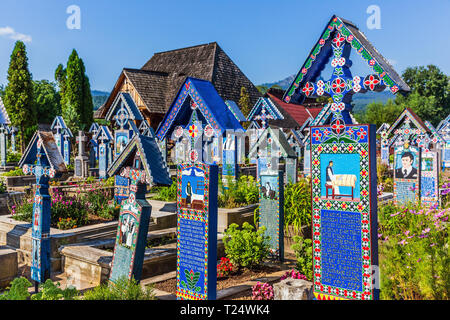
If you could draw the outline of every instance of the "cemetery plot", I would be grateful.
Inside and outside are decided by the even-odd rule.
[[[197,163],[193,164],[179,164],[177,172],[177,288],[176,295],[179,300],[216,300],[216,283],[217,273],[216,269],[217,253],[217,183],[218,175],[217,166]]]

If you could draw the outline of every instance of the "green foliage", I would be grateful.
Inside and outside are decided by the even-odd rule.
[[[19,152],[15,152],[9,151],[7,154],[7,163],[15,162],[19,162],[22,156],[23,155]]]
[[[72,288],[60,289],[60,283],[54,284],[49,278],[44,282],[39,285],[40,290],[38,293],[31,295],[31,300],[74,300],[78,296],[78,292],[76,288]]]
[[[61,113],[60,98],[59,94],[56,90],[56,85],[48,80],[43,80],[39,81],[33,81],[34,98],[35,106],[37,113],[38,119],[38,123],[42,123],[51,124],[55,117]]]
[[[310,181],[307,179],[301,179],[295,184],[286,184],[284,191],[284,225],[286,229],[291,225],[298,231],[300,230],[302,226],[311,225],[311,192]]]
[[[153,199],[158,200],[167,202],[171,202],[176,201],[177,197],[177,185],[176,178],[172,177],[172,183],[170,187],[160,187],[157,189],[158,193]]]
[[[91,290],[86,291],[84,295],[84,300],[157,300],[153,292],[154,288],[148,286],[144,289],[132,278],[130,282],[126,277],[122,277],[114,283],[104,284],[95,288]]]
[[[7,192],[7,188],[3,180],[0,180],[0,194],[4,194],[3,193]]]
[[[312,264],[312,240],[308,238],[305,239],[300,236],[294,236],[293,239],[295,243],[290,247],[294,250],[296,257],[297,261],[296,266],[297,270],[302,273],[311,281],[313,277]]]
[[[32,134],[31,130],[25,130],[30,128],[37,124],[36,109],[33,99],[33,91],[32,76],[28,68],[28,61],[25,44],[21,41],[17,41],[12,53],[8,70],[8,83],[6,87],[3,101],[10,118],[12,126],[16,126],[18,129],[18,140],[21,141],[22,151],[28,142]]]
[[[261,263],[269,254],[269,243],[270,237],[265,235],[266,227],[259,228],[258,231],[254,231],[254,227],[246,222],[244,222],[241,230],[238,229],[238,225],[234,223],[230,225],[224,233],[223,241],[226,255],[234,265],[252,269],[258,267]]]
[[[377,159],[377,182],[379,186],[382,186],[382,190],[385,192],[393,192],[393,172],[389,167],[388,165],[381,163],[381,159]]]
[[[399,207],[389,204],[380,208],[378,216],[379,220],[379,228],[378,232],[379,244],[381,284],[381,298],[386,299],[408,300],[412,299],[429,300],[448,300],[450,296],[450,269],[448,223],[450,209],[440,209],[430,208],[417,204]]]
[[[403,110],[405,106],[395,103],[392,99],[388,99],[385,105],[381,102],[373,102],[367,105],[364,113],[356,116],[358,122],[363,123],[367,123],[376,124],[377,127],[381,126],[384,123],[393,123]]]
[[[372,123],[378,126],[385,122],[388,123],[393,123],[403,110],[405,106],[410,108],[423,120],[429,120],[435,127],[444,116],[450,113],[450,91],[449,78],[437,67],[433,65],[428,66],[410,67],[403,72],[402,77],[411,89],[411,93],[406,96],[399,94],[396,95],[395,101],[390,100],[385,104],[378,102],[374,102],[367,105],[365,113],[356,115],[357,120],[361,123]]]
[[[93,120],[93,105],[90,87],[89,80],[85,73],[85,67],[83,62],[75,50],[73,50],[68,60],[66,70],[61,70],[61,66],[58,66],[55,76],[57,80],[60,79],[60,86],[63,86],[63,90],[61,93],[61,100],[62,114],[72,132],[76,132],[89,126]]]
[[[22,277],[18,278],[15,278],[11,283],[10,287],[2,294],[0,294],[0,300],[26,300],[30,297],[30,293],[28,291],[28,287],[32,286],[32,285],[26,278]]]
[[[2,173],[1,175],[4,176],[24,176],[25,174],[23,172],[22,168],[18,167],[14,167],[16,168],[7,172]]]
[[[250,97],[248,91],[246,87],[242,86],[241,88],[240,97],[238,104],[244,116],[247,117],[250,112],[250,107],[251,109],[250,102]]]
[[[254,204],[259,202],[259,189],[257,185],[256,180],[251,176],[242,175],[234,183],[231,178],[232,177],[228,177],[227,183],[228,187],[227,189],[223,184],[221,177],[219,177],[219,185],[218,206],[222,208],[234,208],[247,205]]]

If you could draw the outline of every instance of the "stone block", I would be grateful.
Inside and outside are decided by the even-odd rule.
[[[9,283],[11,281],[16,277],[18,273],[18,269],[17,252],[14,250],[6,246],[0,246],[0,288],[6,287]]]
[[[313,296],[313,283],[302,279],[297,279],[287,278],[273,285],[274,293],[274,300],[312,300]]]

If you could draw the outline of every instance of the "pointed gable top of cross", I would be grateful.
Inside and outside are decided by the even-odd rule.
[[[118,121],[127,119],[140,121],[144,119],[144,118],[138,107],[129,93],[125,92],[120,92],[115,99],[111,107],[106,115],[105,119],[109,121],[114,120]]]
[[[60,130],[60,133],[67,136],[72,138],[73,136],[73,135],[70,129],[66,124],[62,116],[56,116],[52,123],[51,127],[50,127],[52,131],[56,131]]]
[[[368,40],[364,34],[351,22],[334,15],[326,26],[316,44],[310,52],[305,62],[291,84],[286,91],[283,98],[284,102],[291,102],[302,103],[306,96],[302,90],[307,84],[316,81],[333,54],[332,46],[332,42],[337,40],[335,36],[339,33],[339,46],[343,43],[349,43],[352,49],[358,53],[358,54],[381,80],[384,85],[393,93],[400,92],[404,93],[410,91],[409,87],[398,74],[389,63],[375,48]]]
[[[93,139],[97,141],[102,140],[106,141],[104,142],[109,142],[113,141],[113,137],[109,128],[107,127],[109,126],[102,125],[101,127],[100,125],[96,134],[93,138]]]
[[[136,134],[133,138],[127,145],[120,155],[111,165],[108,169],[108,175],[111,176],[119,174],[121,169],[127,167],[132,167],[135,156],[138,155],[146,173],[147,183],[151,186],[155,184],[166,185],[171,185],[172,181],[169,174],[169,170],[154,137],[150,137]]]
[[[41,150],[43,149],[48,162],[51,168],[55,170],[56,173],[63,173],[68,172],[62,156],[58,148],[54,139],[53,133],[50,131],[38,130],[34,134],[23,155],[19,162],[19,167],[24,167],[22,166],[26,164],[33,165],[37,159],[37,149],[39,139],[42,143]]]
[[[178,94],[169,108],[162,122],[160,123],[156,133],[156,137],[161,140],[173,131],[176,126],[187,124],[192,114],[194,107],[198,109],[207,122],[214,130],[223,134],[227,129],[234,130],[243,130],[242,126],[229,109],[214,87],[212,83],[208,81],[189,77],[188,76],[180,88]],[[191,102],[189,104],[185,103],[187,101]]]
[[[264,131],[258,138],[256,142],[251,148],[249,152],[249,157],[255,157],[257,153],[258,148],[268,141],[268,134],[273,139],[280,149],[282,157],[297,157],[295,152],[290,145],[281,129],[273,128],[269,126]]]
[[[431,131],[415,112],[407,106],[394,122],[391,126],[387,132],[387,136],[390,136],[392,134],[396,135],[396,130],[398,130],[402,127],[405,122],[409,122],[411,124],[415,127],[410,126],[412,130],[416,130],[415,134],[423,134],[431,132]]]

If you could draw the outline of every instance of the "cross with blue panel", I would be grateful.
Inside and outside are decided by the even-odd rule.
[[[49,164],[42,146],[42,141],[39,137],[37,144],[37,161],[36,165],[25,164],[22,171],[26,174],[32,174],[36,176],[36,189],[33,206],[32,227],[32,255],[31,278],[37,283],[41,283],[50,278],[51,265],[50,256],[50,233],[51,211],[51,198],[48,191],[49,185],[49,179],[55,177],[56,171]]]
[[[142,267],[145,249],[147,241],[147,235],[151,212],[151,205],[145,200],[146,186],[151,180],[147,180],[146,173],[142,165],[139,150],[133,160],[133,167],[127,167],[122,169],[121,176],[130,180],[129,195],[128,199],[122,202],[117,233],[116,240],[111,268],[110,281],[114,282],[118,280],[121,276],[125,276],[129,279],[133,278],[137,281],[141,281]]]
[[[377,237],[376,138],[376,127],[370,124],[354,125],[351,116],[351,102],[353,94],[371,91],[381,91],[388,87],[392,93],[411,91],[407,85],[354,24],[337,16],[333,16],[323,31],[319,40],[313,48],[299,72],[283,97],[285,102],[301,103],[308,97],[330,96],[333,101],[326,105],[312,123],[309,134],[311,177],[312,190],[313,292],[316,299],[336,299],[369,300],[378,299],[378,289],[374,287],[373,267],[378,265]],[[350,55],[352,51],[357,53],[374,72],[364,77],[352,76]],[[326,80],[320,76],[329,61],[333,69],[331,77]]]

